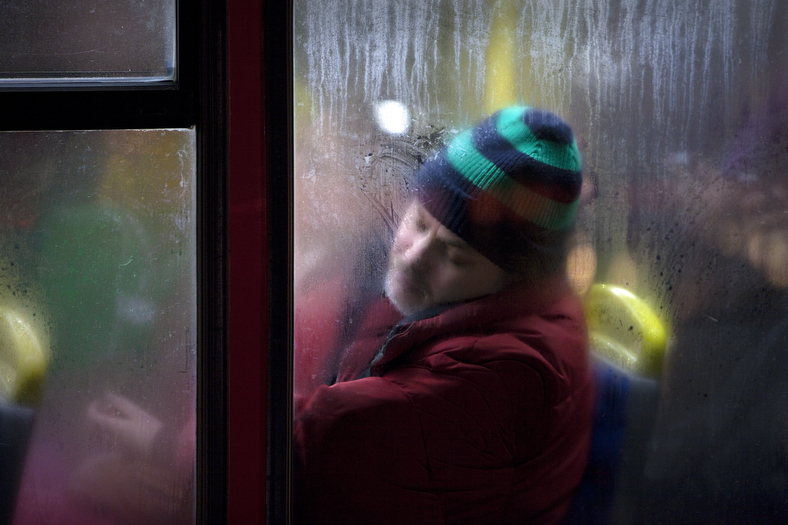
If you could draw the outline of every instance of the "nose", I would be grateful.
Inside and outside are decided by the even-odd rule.
[[[411,266],[420,268],[426,265],[432,252],[433,240],[432,235],[426,234],[415,235],[407,245],[403,247],[400,256],[400,260],[404,263]]]

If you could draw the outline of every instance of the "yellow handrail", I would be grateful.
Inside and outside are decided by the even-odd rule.
[[[39,402],[45,377],[50,359],[50,350],[46,340],[42,341],[31,324],[18,312],[6,306],[0,306],[0,399],[26,405],[35,405]]]
[[[668,332],[662,322],[648,304],[624,288],[606,284],[595,284],[590,289],[584,300],[584,307],[589,331],[590,345],[593,352],[621,367],[648,377],[660,377],[668,340]]]

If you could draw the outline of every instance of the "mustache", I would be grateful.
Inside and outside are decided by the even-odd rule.
[[[409,285],[423,293],[426,293],[426,279],[423,273],[414,267],[403,262],[395,257],[391,257],[389,264],[389,272],[396,271],[402,274],[408,282]]]

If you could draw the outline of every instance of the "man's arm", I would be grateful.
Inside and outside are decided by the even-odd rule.
[[[296,417],[294,433],[296,458],[296,492],[294,500],[295,514],[305,523],[442,523],[442,517],[436,496],[428,492],[429,476],[418,415],[410,399],[400,387],[379,376],[319,388]]]

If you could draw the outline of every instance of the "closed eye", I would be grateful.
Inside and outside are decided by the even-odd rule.
[[[464,248],[459,248],[455,246],[451,245],[446,245],[446,255],[449,262],[456,266],[466,266],[472,263],[473,259],[467,252]]]

